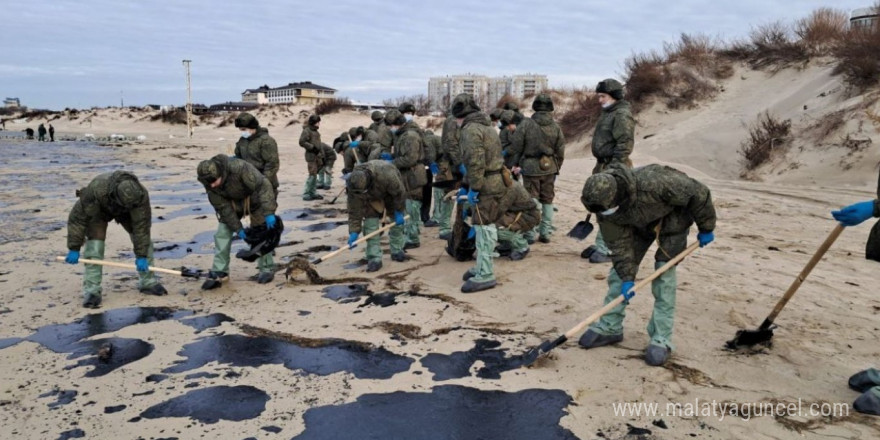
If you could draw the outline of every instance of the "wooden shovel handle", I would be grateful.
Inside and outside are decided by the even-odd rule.
[[[825,240],[785,293],[762,325],[762,329],[766,323],[768,327],[783,309],[805,280],[824,255],[837,239],[845,228],[842,224],[838,223]]]
[[[636,291],[644,287],[681,261],[699,248],[699,242],[695,242],[663,266],[654,272],[646,278],[635,284],[631,291]],[[624,301],[623,295],[620,295],[613,300],[578,324],[565,333],[565,337],[570,339],[579,334],[588,326],[597,320]]]
[[[373,232],[362,237],[354,242],[355,245],[362,243],[384,232],[389,230],[397,224],[395,223],[391,223]],[[346,246],[338,249],[322,256],[316,260],[313,264],[318,264],[336,256],[342,253],[347,250],[351,249],[355,246]],[[403,220],[407,220],[410,218],[409,215],[405,215]]]
[[[132,264],[120,263],[110,261],[86,259],[80,258],[78,262],[85,264],[92,264],[113,267],[129,269],[136,269],[136,266]],[[174,270],[154,267],[150,266],[149,269],[151,271],[172,274],[180,276],[183,273],[179,270]],[[56,261],[65,261],[65,257],[60,256],[56,256]]]

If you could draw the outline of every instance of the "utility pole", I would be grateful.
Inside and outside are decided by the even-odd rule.
[[[186,107],[186,112],[187,122],[188,136],[191,140],[193,133],[193,125],[192,108],[191,87],[191,83],[190,66],[191,60],[186,60],[186,59],[182,61],[186,71],[187,96]]]
[[[120,91],[120,108],[124,108],[124,98],[123,91]]]

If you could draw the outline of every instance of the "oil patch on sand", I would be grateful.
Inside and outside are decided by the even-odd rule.
[[[434,381],[443,381],[471,376],[470,369],[478,360],[484,364],[477,372],[478,377],[486,379],[499,379],[502,372],[516,369],[522,367],[525,363],[523,356],[519,355],[507,357],[507,349],[499,349],[501,342],[485,339],[477,339],[474,348],[467,351],[454,352],[450,354],[431,353],[423,357],[420,362],[432,373]]]
[[[270,401],[270,396],[266,392],[251,386],[217,386],[192,391],[153,406],[141,413],[140,417],[150,419],[173,417],[187,417],[205,424],[213,424],[221,420],[238,421],[248,420],[258,417],[265,409],[266,402]]]
[[[430,393],[395,392],[388,394],[367,394],[359,396],[355,402],[336,406],[328,406],[309,409],[304,413],[305,431],[292,440],[332,439],[339,440],[374,438],[416,438],[426,440],[478,439],[534,440],[577,440],[576,436],[570,431],[560,426],[559,421],[566,413],[565,408],[574,402],[563,390],[530,389],[517,392],[487,391],[467,387],[450,385],[434,387]]]

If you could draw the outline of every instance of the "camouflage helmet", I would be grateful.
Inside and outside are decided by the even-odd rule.
[[[455,97],[452,104],[451,111],[455,118],[463,118],[472,113],[481,111],[481,108],[477,104],[471,94],[463,93]]]
[[[121,205],[126,208],[132,208],[140,204],[143,200],[147,193],[137,180],[131,179],[126,179],[118,183],[116,187],[116,198]]]
[[[503,105],[502,109],[505,110],[511,110],[517,112],[519,111],[519,107],[516,103],[512,101],[508,101]]]
[[[234,123],[236,128],[240,128],[259,129],[259,124],[257,118],[247,112],[243,112],[238,115],[235,119]]]
[[[348,130],[347,134],[351,140],[353,140],[360,134],[358,133],[362,133],[362,127],[352,127]]]
[[[362,195],[367,193],[372,182],[372,176],[368,169],[361,167],[356,167],[348,177],[348,190],[354,195]]]
[[[494,121],[498,121],[500,119],[501,115],[504,111],[502,108],[494,108],[490,114],[489,113],[490,120]]]
[[[518,124],[521,122],[522,118],[521,114],[512,110],[506,110],[501,113],[500,120],[502,125],[506,126],[512,124]]]
[[[321,120],[320,116],[316,114],[313,114],[309,116],[308,121],[307,120],[308,125],[313,126],[317,125]]]
[[[531,108],[535,111],[554,111],[554,106],[551,98],[549,94],[539,94],[534,100]]]
[[[400,104],[397,110],[401,112],[399,113],[411,113],[415,114],[416,112],[416,108],[413,103],[409,102],[405,102],[401,104]]]
[[[384,120],[386,125],[393,126],[400,126],[405,125],[406,121],[404,117],[400,111],[395,109],[392,109],[385,113]]]
[[[222,176],[217,164],[212,160],[205,160],[200,162],[197,169],[198,180],[206,186],[208,186]]]
[[[585,183],[582,195],[582,202],[589,211],[595,213],[600,213],[616,206],[615,200],[617,193],[617,182],[613,175],[603,172],[590,176]]]
[[[378,122],[382,120],[384,116],[382,112],[378,110],[372,112],[371,116],[371,120],[375,122]]]
[[[596,93],[603,93],[608,95],[617,100],[623,99],[623,87],[621,83],[614,79],[609,78],[599,82],[596,88]]]
[[[434,134],[433,130],[427,129],[429,130],[425,130],[425,135],[434,135]]]

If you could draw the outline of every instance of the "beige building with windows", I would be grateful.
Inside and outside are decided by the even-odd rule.
[[[242,102],[262,104],[283,104],[316,105],[322,101],[334,99],[336,90],[331,88],[315,84],[309,81],[292,83],[279,87],[271,88],[266,85],[260,87],[256,89],[247,89],[241,94]]]
[[[859,9],[856,9],[851,12],[850,25],[853,28],[869,28],[873,26],[880,26],[880,12],[875,8],[863,8]]]
[[[447,110],[453,98],[460,93],[468,93],[473,95],[478,104],[485,108],[493,106],[505,95],[510,95],[518,99],[524,99],[537,94],[548,88],[548,80],[546,75],[527,74],[492,78],[486,76],[468,74],[429,78],[428,95],[431,101],[433,111],[443,111]]]

